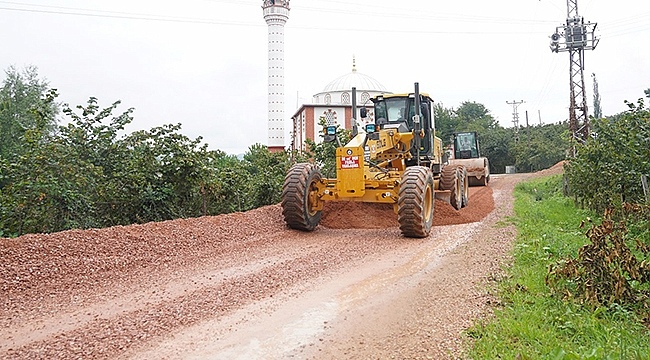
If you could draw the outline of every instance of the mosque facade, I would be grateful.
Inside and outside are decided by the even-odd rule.
[[[351,129],[353,125],[352,118],[357,119],[357,126],[365,126],[364,120],[359,118],[359,108],[366,107],[369,115],[365,121],[369,122],[374,121],[371,98],[377,95],[388,93],[383,85],[373,78],[357,71],[355,60],[353,59],[352,71],[333,80],[324,87],[322,91],[314,95],[310,104],[303,104],[292,117],[292,128],[290,149],[297,151],[306,151],[305,140],[310,139],[317,143],[322,142],[322,120],[327,125],[338,125],[342,128]],[[356,88],[356,112],[352,108],[352,87]]]

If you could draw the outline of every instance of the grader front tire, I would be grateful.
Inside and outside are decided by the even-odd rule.
[[[428,168],[420,166],[412,166],[407,168],[402,176],[398,198],[398,220],[402,234],[406,237],[423,238],[429,236],[432,224],[434,211],[434,185],[433,176],[431,172]]]
[[[285,221],[290,228],[298,230],[309,231],[314,230],[319,223],[321,218],[321,211],[314,210],[315,194],[317,191],[316,184],[321,180],[322,176],[320,171],[317,167],[310,163],[299,163],[292,166],[286,176],[283,187],[281,204]]]

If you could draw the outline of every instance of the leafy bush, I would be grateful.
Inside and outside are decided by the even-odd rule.
[[[324,142],[316,143],[314,140],[306,139],[307,149],[306,157],[318,165],[324,177],[329,178],[336,178],[336,149],[338,144],[345,145],[352,139],[352,134],[351,130],[341,129],[337,126],[337,134],[338,142]],[[319,118],[319,124],[322,128],[326,125],[326,121],[324,117]],[[320,132],[319,136],[324,139],[324,134]]]
[[[593,120],[594,137],[588,140],[584,146],[578,146],[576,158],[567,163],[566,169],[571,193],[576,199],[590,208],[600,213],[611,207],[616,207],[624,202],[641,203],[645,201],[641,183],[641,176],[650,174],[650,111],[644,107],[643,99],[639,99],[637,104],[627,103],[630,109],[619,116],[611,118]]]

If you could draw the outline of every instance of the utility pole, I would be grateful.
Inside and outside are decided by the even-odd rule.
[[[523,100],[519,101],[517,101],[513,100],[512,102],[506,101],[506,103],[513,106],[513,114],[512,112],[513,118],[513,123],[515,131],[515,141],[517,142],[519,139],[519,121],[518,106],[525,102]]]
[[[574,141],[584,143],[590,135],[587,103],[585,94],[584,71],[584,50],[591,50],[595,49],[599,41],[595,34],[597,23],[585,23],[583,17],[579,16],[577,0],[567,0],[567,17],[565,25],[556,27],[555,33],[551,35],[550,49],[554,52],[569,52],[570,64],[570,95],[569,118],[569,129]],[[573,145],[570,150],[570,156],[575,157],[575,148]]]

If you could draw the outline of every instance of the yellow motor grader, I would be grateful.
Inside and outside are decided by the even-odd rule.
[[[374,122],[365,125],[364,131],[353,131],[353,138],[346,144],[336,148],[336,178],[331,179],[323,178],[319,168],[311,163],[298,163],[292,166],[286,176],[283,187],[281,204],[285,221],[290,228],[311,232],[318,225],[325,201],[352,201],[393,204],[402,234],[407,237],[427,238],[431,229],[434,211],[435,197],[451,204],[457,210],[467,205],[468,199],[467,169],[461,165],[449,165],[440,138],[436,137],[432,108],[433,100],[426,94],[419,94],[419,84],[415,83],[415,93],[379,95],[371,99],[374,106]],[[336,126],[326,126],[324,141],[338,141]],[[361,118],[367,118],[368,110],[364,107],[360,108]]]

